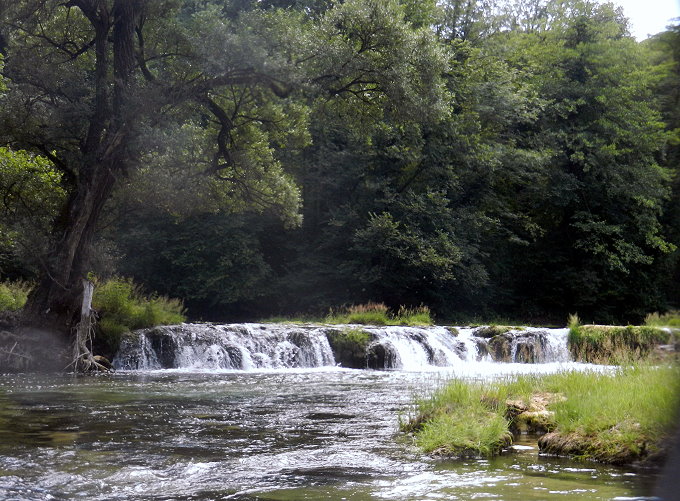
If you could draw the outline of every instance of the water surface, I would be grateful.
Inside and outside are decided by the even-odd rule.
[[[482,499],[525,500],[624,499],[647,495],[652,479],[645,472],[540,456],[531,441],[517,451],[492,460],[443,461],[431,459],[414,448],[409,438],[398,434],[398,417],[408,410],[415,394],[425,393],[450,376],[450,372],[360,371],[327,368],[249,372],[241,371],[166,371],[132,372],[98,376],[55,375],[51,376],[22,375],[0,376],[0,498],[28,500],[58,499],[221,500],[429,500]],[[493,364],[500,370],[551,370],[547,367]]]

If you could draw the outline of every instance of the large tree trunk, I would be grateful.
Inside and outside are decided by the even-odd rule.
[[[69,336],[72,328],[79,319],[80,300],[82,293],[81,280],[86,277],[92,249],[92,244],[103,208],[110,196],[114,186],[115,177],[107,166],[99,166],[92,169],[91,175],[81,182],[76,193],[70,198],[65,226],[56,244],[55,252],[46,265],[42,279],[31,294],[24,310],[26,320],[31,324],[55,329]]]
[[[129,157],[126,141],[134,119],[127,103],[135,81],[132,77],[135,69],[134,36],[136,19],[142,6],[134,0],[115,0],[110,10],[107,3],[96,0],[71,0],[66,6],[80,8],[91,24],[94,31],[96,61],[94,71],[94,106],[88,129],[81,146],[82,162],[78,168],[74,167],[76,182],[64,214],[54,231],[55,247],[46,261],[43,277],[29,298],[24,312],[27,323],[56,330],[68,337],[72,336],[74,328],[79,321],[83,290],[82,281],[88,275],[92,246],[105,204],[110,198],[117,178],[126,174]]]

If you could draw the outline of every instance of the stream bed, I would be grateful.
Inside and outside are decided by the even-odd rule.
[[[415,372],[319,368],[252,371],[189,371],[179,370],[135,371],[95,376],[55,375],[0,375],[0,500],[86,499],[91,500],[441,500],[497,499],[506,500],[619,500],[644,499],[655,478],[648,472],[539,456],[533,440],[520,441],[518,449],[493,460],[435,460],[417,451],[409,437],[398,433],[398,419],[407,413],[415,395],[423,395],[452,375],[450,370]],[[488,364],[497,371],[556,370],[549,365]],[[463,375],[476,378],[482,375],[470,372]]]

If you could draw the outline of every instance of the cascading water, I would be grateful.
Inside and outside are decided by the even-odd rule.
[[[137,331],[124,339],[114,361],[116,369],[133,370],[148,370],[170,368],[211,369],[237,369],[241,370],[264,369],[330,367],[343,364],[342,358],[335,354],[329,342],[329,336],[349,330],[360,331],[369,337],[360,365],[364,367],[380,369],[420,370],[430,367],[453,367],[462,362],[485,361],[535,363],[568,361],[567,329],[548,329],[526,328],[510,330],[489,338],[478,335],[479,329],[443,327],[411,327],[393,326],[387,327],[248,324],[215,325],[209,324],[181,324]]]
[[[333,355],[325,335],[317,328],[302,328],[253,324],[216,325],[206,324],[183,324],[176,326],[165,326],[139,331],[124,339],[114,361],[116,368],[127,369],[195,368],[200,369],[242,369],[318,367],[334,365]]]

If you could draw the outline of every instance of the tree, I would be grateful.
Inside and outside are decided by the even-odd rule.
[[[76,319],[81,280],[90,270],[91,247],[114,190],[125,188],[129,196],[148,196],[162,204],[167,202],[162,195],[175,193],[192,201],[183,205],[212,210],[272,207],[293,225],[300,197],[291,177],[283,172],[280,151],[289,152],[306,144],[307,100],[315,97],[331,106],[338,99],[349,105],[401,103],[426,114],[437,106],[438,53],[428,47],[426,29],[416,30],[405,24],[403,8],[396,2],[349,1],[324,13],[254,7],[247,1],[241,10],[230,2],[101,0],[25,0],[2,6],[2,38],[8,61],[3,72],[9,87],[2,99],[1,141],[42,154],[62,173],[62,184],[69,197],[54,225],[49,256],[42,280],[29,299],[26,312],[35,320],[49,317],[49,323],[67,331]]]
[[[509,59],[511,63],[530,69],[531,81],[550,105],[543,108],[533,132],[525,136],[549,149],[552,157],[545,175],[549,181],[543,198],[534,199],[528,213],[542,231],[526,260],[531,266],[515,268],[519,287],[524,290],[540,286],[548,291],[538,303],[542,309],[570,308],[609,321],[622,315],[633,321],[658,304],[659,294],[651,273],[657,261],[674,247],[663,237],[660,221],[664,199],[668,196],[668,172],[658,163],[667,138],[659,114],[653,109],[651,96],[655,75],[639,45],[628,35],[625,19],[611,4],[600,5],[585,1],[549,2],[548,11],[559,10],[560,14],[545,25],[547,29],[525,34],[500,35],[506,46],[518,49]]]

